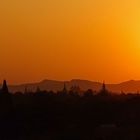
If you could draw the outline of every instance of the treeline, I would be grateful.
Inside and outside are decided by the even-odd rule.
[[[41,91],[38,87],[36,92],[28,92],[22,93],[10,94],[6,86],[1,90],[0,97],[0,139],[5,140],[126,140],[136,140],[140,139],[140,94],[131,94],[127,95],[123,94],[119,95],[114,95],[108,92],[104,84],[99,93],[98,94],[90,90],[85,91],[82,96],[76,92],[72,91],[67,91],[65,85],[63,90],[56,93],[52,91],[49,92],[45,91]]]

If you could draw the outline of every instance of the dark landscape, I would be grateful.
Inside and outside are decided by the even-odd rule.
[[[4,81],[0,91],[0,139],[3,140],[140,140],[140,95],[137,93],[133,94],[129,93],[113,94],[109,91],[104,83],[102,83],[98,92],[91,89],[85,90],[81,96],[80,92],[80,88],[77,86],[73,86],[68,90],[66,85],[67,84],[63,83],[63,88],[57,92],[51,91],[41,90],[41,87],[36,87],[36,91],[32,91],[25,88],[24,92],[10,93],[6,81]]]

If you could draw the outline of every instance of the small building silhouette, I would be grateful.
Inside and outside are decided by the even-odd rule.
[[[63,94],[67,94],[68,92],[66,85],[66,83],[64,83],[64,86],[62,92]]]
[[[66,83],[64,83],[63,88],[62,90],[57,93],[62,96],[66,96],[68,92],[66,85]]]
[[[0,90],[0,108],[1,114],[5,114],[9,113],[12,109],[13,107],[12,96],[9,91],[7,84],[7,82],[5,79],[3,82],[2,88]]]
[[[70,90],[70,94],[73,95],[80,95],[82,92],[79,86],[75,85],[71,87]]]
[[[9,93],[8,86],[7,85],[7,81],[5,80],[4,79],[3,84],[1,90],[2,93]]]
[[[110,95],[109,94],[109,93],[106,87],[106,86],[105,82],[103,82],[101,90],[99,91],[99,95],[104,96]]]

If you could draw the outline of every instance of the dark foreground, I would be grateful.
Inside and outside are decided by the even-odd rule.
[[[55,94],[51,92],[43,92],[39,91],[35,93],[27,93],[25,94],[17,93],[13,95],[8,93],[4,92],[0,94],[0,140],[140,140],[140,95],[114,95],[114,96],[102,94],[103,95],[95,95],[90,91],[86,92],[82,97],[77,94],[66,94],[62,92]]]

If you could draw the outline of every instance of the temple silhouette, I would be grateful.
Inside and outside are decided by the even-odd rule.
[[[12,102],[12,95],[9,91],[7,84],[7,82],[8,81],[4,80],[2,86],[2,88],[0,90],[0,111],[2,112],[3,110],[3,114],[4,113],[8,112],[12,110],[13,103]]]
[[[6,80],[4,80],[2,85],[0,89],[0,140],[126,140],[140,140],[140,94],[124,94],[112,94],[108,89],[104,81],[101,86],[99,91],[95,91],[90,89],[83,91],[81,89],[78,85],[74,85],[68,88],[67,83],[64,83],[62,89],[56,92],[52,91],[47,91],[43,90],[39,87],[34,91],[25,87],[25,92],[21,92],[11,93]]]
[[[108,91],[104,82],[103,82],[101,90],[99,91],[99,95],[104,96],[108,96],[109,95],[109,91]]]
[[[3,83],[2,88],[0,90],[1,93],[9,93],[9,92],[6,80],[4,80]]]

